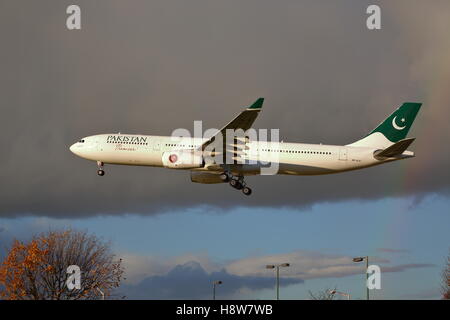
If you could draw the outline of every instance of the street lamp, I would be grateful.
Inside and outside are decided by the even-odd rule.
[[[329,293],[332,295],[338,294],[342,296],[346,296],[348,301],[349,299],[350,301],[350,294],[334,290],[329,290]]]
[[[215,300],[215,299],[216,293],[215,295],[216,289],[216,285],[219,285],[223,283],[222,281],[218,280],[216,281],[214,281],[213,284],[213,300]]]
[[[357,262],[355,263],[361,262],[365,260],[366,262],[366,296],[367,300],[369,300],[369,296],[368,279],[368,273],[369,261],[369,257],[367,256],[363,257],[357,257],[353,258],[353,262]]]
[[[288,267],[291,265],[288,263],[282,263],[284,264],[274,265],[266,265],[266,268],[269,269],[275,269],[276,267],[276,272],[277,280],[276,284],[277,296],[277,300],[279,300],[279,268],[282,267]]]
[[[104,293],[100,288],[96,287],[96,288],[100,293],[102,298],[101,299],[101,300],[105,300],[105,296]]]

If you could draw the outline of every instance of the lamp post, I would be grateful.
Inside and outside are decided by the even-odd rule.
[[[350,294],[334,290],[329,290],[329,293],[333,295],[338,294],[342,296],[348,297],[347,298],[347,300],[350,300],[350,296],[351,298]]]
[[[214,281],[213,284],[213,300],[215,300],[216,292],[216,285],[219,285],[223,283],[222,281],[218,280],[216,281]]]
[[[288,267],[291,265],[288,263],[282,263],[284,264],[274,265],[266,265],[266,268],[269,269],[276,269],[276,286],[277,300],[279,300],[279,268],[282,267]]]
[[[369,300],[369,296],[368,279],[368,273],[367,273],[369,265],[369,257],[367,256],[363,257],[357,257],[353,258],[353,262],[361,262],[365,260],[366,262],[366,299]]]
[[[104,293],[100,288],[96,287],[96,288],[100,293],[102,298],[101,299],[101,300],[105,300],[105,296]]]

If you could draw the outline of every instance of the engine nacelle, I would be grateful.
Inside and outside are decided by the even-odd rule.
[[[193,182],[207,184],[223,183],[225,182],[221,179],[219,174],[204,172],[191,171],[191,181]]]
[[[180,151],[176,151],[164,152],[162,156],[162,162],[164,167],[176,169],[189,169],[200,168],[204,166],[204,162],[203,157],[201,152],[192,150],[184,150]]]

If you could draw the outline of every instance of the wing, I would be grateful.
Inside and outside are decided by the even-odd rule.
[[[227,130],[239,130],[245,131],[251,128],[258,115],[262,108],[264,98],[258,98],[254,103],[243,111],[213,136],[205,142],[200,147],[202,151],[205,151],[216,139],[221,138],[217,141],[222,141],[222,146],[221,150],[215,150],[213,155],[223,154],[223,163],[225,163],[225,158],[233,159],[235,163],[239,162],[241,160],[241,156],[245,154],[246,146],[245,148],[245,140],[243,141],[243,137],[236,137],[232,143],[226,141],[227,134]],[[237,142],[244,142],[243,144]]]

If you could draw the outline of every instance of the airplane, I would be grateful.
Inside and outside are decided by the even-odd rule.
[[[405,102],[373,130],[363,138],[347,145],[310,144],[252,140],[247,136],[235,137],[230,141],[222,139],[229,130],[241,130],[247,133],[262,109],[264,98],[259,98],[251,105],[247,107],[230,122],[210,137],[182,137],[116,133],[102,134],[85,137],[70,146],[70,151],[79,157],[97,162],[98,169],[97,174],[102,177],[105,173],[104,165],[109,164],[159,167],[190,171],[192,182],[207,184],[220,183],[228,183],[234,188],[240,190],[246,195],[250,195],[253,191],[245,182],[244,177],[261,174],[261,170],[269,163],[277,166],[276,174],[291,175],[317,175],[330,174],[365,168],[390,162],[414,157],[414,152],[406,150],[416,138],[405,138],[422,104],[413,102]],[[216,147],[207,151],[217,140],[222,148]],[[229,159],[232,161],[217,161]]]

